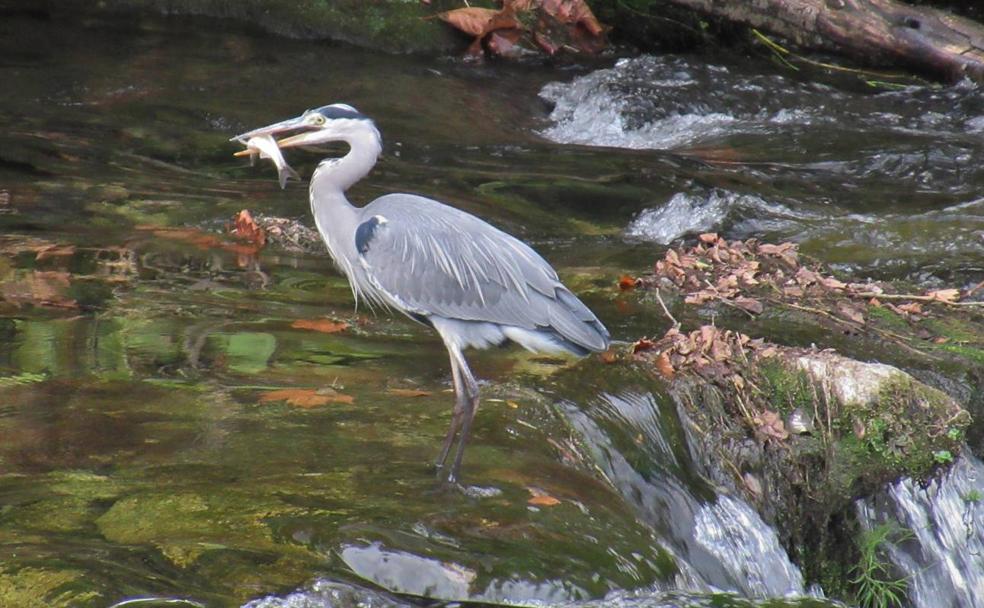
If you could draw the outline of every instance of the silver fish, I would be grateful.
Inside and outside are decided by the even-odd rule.
[[[252,165],[255,161],[256,157],[270,159],[277,168],[279,183],[283,190],[289,177],[300,180],[298,173],[287,164],[276,141],[272,135],[259,135],[251,138],[244,143],[247,149],[234,154],[238,156],[243,156],[249,154]]]

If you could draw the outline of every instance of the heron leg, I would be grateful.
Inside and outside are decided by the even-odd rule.
[[[454,440],[460,428],[466,406],[465,402],[467,399],[461,380],[461,376],[456,359],[449,346],[449,352],[455,398],[455,402],[453,410],[451,423],[443,443],[443,447],[439,456],[435,463],[439,476],[445,464]]]
[[[450,349],[452,358],[457,360],[458,370],[463,386],[463,403],[465,407],[463,408],[459,441],[452,467],[447,479],[452,483],[458,481],[464,450],[468,439],[471,426],[479,405],[479,387],[466,362],[460,350],[456,348]]]

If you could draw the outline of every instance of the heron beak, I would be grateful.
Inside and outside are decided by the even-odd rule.
[[[326,143],[325,136],[330,134],[325,133],[323,129],[314,128],[313,130],[296,134],[286,138],[277,141],[278,147],[282,149],[290,147],[305,146],[311,146]]]
[[[270,135],[275,137],[279,134],[303,128],[310,127],[304,123],[304,116],[299,116],[246,132],[229,139],[243,144],[248,140],[253,137],[264,135]]]

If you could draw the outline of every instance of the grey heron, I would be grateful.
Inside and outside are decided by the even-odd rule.
[[[436,330],[448,351],[455,396],[451,423],[436,465],[441,476],[456,438],[458,446],[446,480],[457,482],[464,450],[479,401],[479,388],[462,352],[466,347],[484,348],[511,340],[534,352],[569,352],[581,356],[608,349],[611,335],[594,314],[561,283],[555,270],[528,245],[471,214],[416,194],[398,193],[383,196],[360,208],[351,205],[344,192],[371,171],[382,149],[381,137],[372,120],[346,104],[334,104],[306,111],[302,115],[236,136],[234,141],[290,135],[277,141],[278,148],[305,147],[340,141],[349,145],[344,157],[322,159],[310,179],[310,203],[316,226],[337,266],[349,280],[354,297],[398,311]]]

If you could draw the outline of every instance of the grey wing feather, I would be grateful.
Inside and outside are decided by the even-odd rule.
[[[359,249],[365,271],[373,285],[411,314],[434,315],[456,320],[490,322],[532,330],[551,330],[585,350],[604,350],[608,345],[610,335],[594,314],[561,283],[552,267],[527,245],[472,215],[423,197],[405,194],[383,196],[362,209],[362,220],[373,223],[371,239],[362,243]]]

